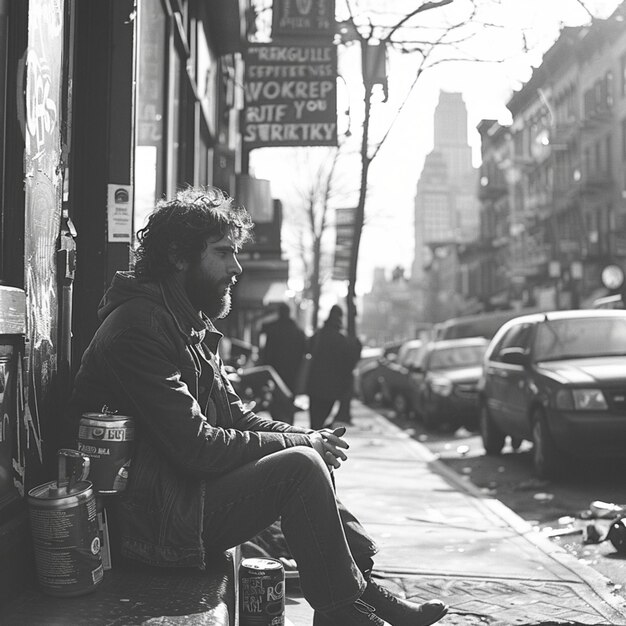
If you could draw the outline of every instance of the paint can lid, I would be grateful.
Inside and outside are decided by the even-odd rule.
[[[282,563],[276,559],[262,558],[254,557],[256,558],[246,558],[241,561],[241,566],[247,568],[251,570],[268,570],[270,569],[275,570],[282,569],[283,567]]]

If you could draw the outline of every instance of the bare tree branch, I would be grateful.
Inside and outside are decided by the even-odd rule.
[[[456,0],[439,0],[439,2],[431,1],[426,2],[408,14],[396,24],[382,41],[384,43],[390,41],[394,33],[404,24],[416,15],[423,12],[440,8],[447,5],[451,4]]]

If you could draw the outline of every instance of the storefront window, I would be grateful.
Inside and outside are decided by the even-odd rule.
[[[162,171],[164,167],[165,122],[164,89],[166,67],[166,16],[160,3],[149,0],[141,0],[139,4],[139,32],[137,84],[137,108],[135,170],[134,174],[135,186],[135,204],[134,227],[135,232],[144,225],[147,217],[154,208],[156,200],[162,196],[164,192]]]
[[[177,50],[175,38],[175,29],[173,28],[172,37],[170,41],[170,71],[168,85],[168,108],[167,122],[168,137],[167,194],[170,198],[175,192],[179,185],[179,165],[180,131],[181,91],[181,70],[182,62]]]

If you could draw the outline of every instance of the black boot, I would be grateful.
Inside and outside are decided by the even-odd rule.
[[[354,603],[343,608],[322,613],[315,610],[313,624],[316,626],[384,626],[384,622],[374,612],[374,608],[358,598]]]
[[[377,615],[393,626],[430,626],[445,616],[449,608],[439,600],[434,600],[421,604],[408,601],[397,597],[384,587],[369,578],[366,590],[361,597],[362,601],[372,606]]]

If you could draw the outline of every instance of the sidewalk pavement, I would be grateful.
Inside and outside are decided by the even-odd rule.
[[[533,626],[558,624],[613,625],[626,626],[626,603],[611,593],[611,581],[540,535],[526,522],[498,501],[485,495],[468,481],[445,466],[427,448],[380,415],[357,401],[352,402],[352,424],[348,426],[349,460],[335,473],[339,497],[360,520],[379,546],[374,571],[389,588],[416,601],[439,598],[450,605],[450,613],[438,623],[442,626]],[[313,612],[294,585],[287,585],[286,621],[293,626],[311,626]],[[295,421],[307,425],[307,413],[298,413]]]

